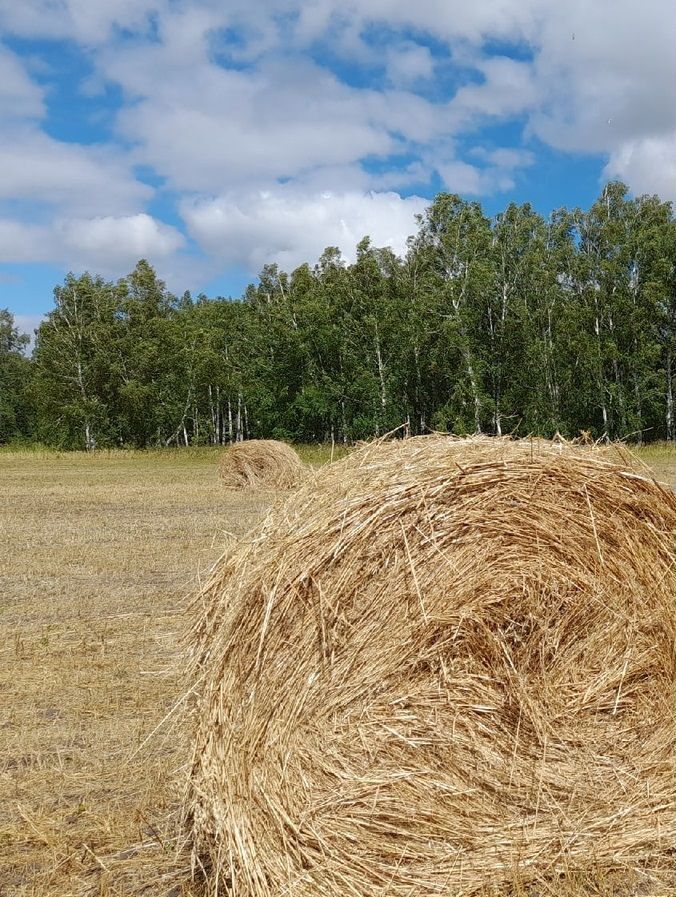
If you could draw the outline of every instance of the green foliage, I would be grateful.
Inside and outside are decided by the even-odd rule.
[[[676,374],[676,227],[670,205],[654,197],[629,198],[623,184],[611,183],[588,211],[559,209],[547,221],[528,205],[511,205],[490,221],[479,204],[441,193],[424,213],[403,259],[362,239],[353,264],[345,264],[337,248],[329,246],[314,267],[304,264],[290,274],[268,264],[240,301],[173,296],[145,260],[117,284],[92,275],[70,276],[54,292],[55,306],[40,327],[32,362],[28,362],[8,312],[0,314],[0,441],[30,434],[53,446],[88,449],[118,446],[216,445],[249,437],[273,437],[313,443],[342,444],[384,433],[406,422],[414,433],[437,429],[455,432],[566,434],[657,439],[674,437],[673,379]]]
[[[29,361],[24,354],[29,338],[18,331],[14,324],[14,319],[8,309],[0,309],[0,444],[25,439],[31,434],[31,409],[29,397],[29,386],[31,370]]]

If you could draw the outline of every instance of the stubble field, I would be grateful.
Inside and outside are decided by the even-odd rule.
[[[190,893],[185,872],[176,861],[176,786],[188,750],[174,707],[186,691],[181,659],[187,597],[233,535],[241,534],[261,516],[274,496],[228,497],[218,486],[214,452],[194,452],[82,454],[0,453],[1,506],[0,525],[0,895],[96,895]]]
[[[215,451],[122,452],[75,454],[0,452],[0,786],[0,897],[35,897],[45,895],[192,895],[189,871],[178,841],[179,784],[190,747],[180,724],[181,701],[187,691],[182,658],[187,599],[229,540],[251,528],[276,497],[273,493],[235,496],[219,489]],[[676,485],[676,450],[657,446],[641,453],[661,479]],[[310,460],[319,462],[324,454],[315,452]]]

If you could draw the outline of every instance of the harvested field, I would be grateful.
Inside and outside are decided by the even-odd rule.
[[[153,453],[72,454],[0,452],[0,630],[0,894],[4,897],[133,897],[178,897],[193,894],[185,861],[175,862],[176,813],[181,796],[173,785],[189,755],[186,733],[161,722],[186,690],[178,662],[185,621],[181,614],[183,598],[220,553],[228,532],[240,533],[260,520],[274,498],[274,493],[228,494],[214,487],[218,451],[173,451]],[[569,884],[564,893],[655,897],[676,894],[675,888],[629,888],[625,881],[611,878]],[[661,476],[676,484],[676,451],[660,447],[645,453],[658,464]],[[312,462],[327,460],[328,452],[312,450]]]
[[[239,534],[259,518],[273,497],[270,493],[229,497],[215,487],[216,452],[117,453],[108,455],[0,454],[2,497],[0,540],[0,791],[0,894],[4,897],[138,894],[165,895],[187,878],[174,863],[176,794],[172,784],[186,753],[182,733],[161,722],[185,691],[179,661],[185,596],[221,551],[229,533]]]

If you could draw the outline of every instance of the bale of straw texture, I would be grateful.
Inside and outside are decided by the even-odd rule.
[[[219,465],[219,474],[224,487],[231,489],[271,489],[284,490],[296,488],[306,476],[306,468],[294,449],[286,443],[275,440],[249,440],[232,445],[222,456]]]
[[[199,676],[195,749],[189,784],[188,815],[195,856],[207,874],[208,889],[241,897],[349,895],[356,897],[465,894],[489,885],[500,890],[540,879],[625,869],[674,869],[676,838],[676,617],[674,551],[676,498],[666,489],[609,452],[551,443],[484,439],[454,440],[434,435],[367,447],[325,470],[270,516],[252,537],[219,563],[198,602],[202,608],[194,633],[194,663]]]

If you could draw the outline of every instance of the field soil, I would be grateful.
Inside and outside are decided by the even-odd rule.
[[[188,624],[187,602],[200,580],[231,539],[243,533],[259,520],[276,497],[274,493],[239,494],[225,492],[218,483],[216,451],[179,450],[162,452],[59,453],[0,451],[0,897],[154,895],[178,897],[196,894],[179,837],[180,784],[189,753],[188,737],[181,724],[181,712],[188,687],[184,672],[184,638]],[[644,456],[663,480],[676,484],[676,451],[660,447],[645,450]],[[604,893],[639,893],[609,884]],[[306,459],[318,464],[326,453],[306,453]]]

